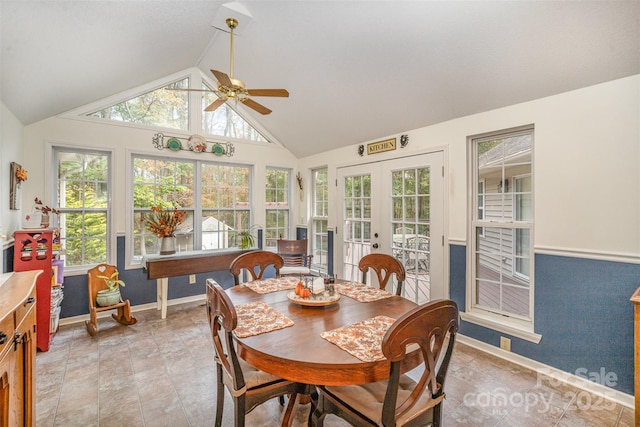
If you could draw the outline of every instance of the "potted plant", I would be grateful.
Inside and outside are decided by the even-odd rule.
[[[260,226],[254,225],[245,230],[235,231],[236,244],[238,244],[242,250],[252,249],[255,245],[255,241],[256,237],[254,235],[254,229],[257,230]]]
[[[187,213],[184,211],[179,211],[176,205],[172,208],[165,208],[160,205],[151,207],[152,214],[146,217],[142,216],[141,220],[151,232],[153,232],[160,240],[160,255],[167,255],[176,253],[176,244],[175,233],[178,226],[185,220]]]
[[[108,288],[103,290],[98,291],[96,299],[96,305],[103,307],[110,306],[116,304],[121,301],[121,296],[119,288],[121,286],[125,286],[124,281],[118,279],[118,272],[116,269],[111,276],[96,276],[99,278],[103,279]]]

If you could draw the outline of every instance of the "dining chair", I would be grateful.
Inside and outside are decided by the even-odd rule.
[[[265,271],[268,267],[273,266],[275,270],[276,277],[280,277],[280,271],[284,264],[283,258],[279,255],[273,252],[269,251],[256,250],[242,254],[235,258],[230,265],[230,272],[234,277],[235,286],[241,284],[241,275],[243,270],[248,271],[251,277],[251,280],[257,280],[261,279]]]
[[[386,254],[375,253],[366,255],[359,260],[359,270],[363,273],[362,278],[362,283],[367,284],[367,274],[369,269],[373,270],[376,273],[380,287],[380,289],[386,289],[388,283],[392,275],[396,274],[397,285],[395,295],[401,295],[402,289],[406,274],[403,264],[393,256]]]
[[[311,272],[311,263],[313,255],[308,253],[308,239],[291,240],[283,239],[277,239],[277,253],[284,259],[284,265],[280,270],[281,276],[290,275],[309,275]]]
[[[292,421],[292,414],[297,402],[298,394],[309,394],[309,385],[294,382],[273,376],[250,365],[238,356],[236,351],[233,332],[238,323],[238,317],[234,306],[229,297],[218,283],[212,279],[206,279],[206,301],[207,313],[215,351],[217,386],[215,426],[221,427],[225,396],[225,386],[232,398],[234,409],[234,426],[241,427],[245,425],[245,416],[259,405],[273,398],[291,395],[283,418],[282,426],[290,426]]]
[[[426,425],[438,427],[442,425],[442,406],[445,395],[444,388],[446,376],[454,345],[459,323],[458,307],[453,300],[438,300],[417,307],[397,319],[387,331],[382,342],[383,355],[390,361],[390,372],[388,380],[360,385],[340,386],[318,386],[318,401],[312,417],[315,426],[322,427],[326,414],[334,414],[356,426],[422,426]],[[421,353],[422,363],[412,371],[419,375],[419,380],[415,381],[406,373],[401,375],[401,362],[415,350]]]
[[[414,233],[414,229],[410,227],[402,226],[401,227],[397,227],[395,230],[395,234],[412,234]]]
[[[408,262],[415,268],[422,269],[427,272],[429,272],[430,261],[429,258],[430,251],[429,250],[429,238],[425,236],[415,236],[407,239],[406,244],[408,258]]]

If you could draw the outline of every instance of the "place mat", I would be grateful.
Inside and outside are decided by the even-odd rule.
[[[249,282],[243,284],[248,287],[255,292],[262,294],[278,291],[285,290],[294,289],[300,280],[298,277],[283,277],[277,278],[262,279]]]
[[[335,290],[341,294],[354,299],[360,302],[370,302],[385,298],[391,297],[393,294],[381,289],[370,287],[361,283],[353,282],[335,283]]]
[[[378,316],[347,326],[338,328],[333,330],[322,332],[321,337],[334,344],[361,360],[365,362],[371,362],[385,359],[381,347],[383,337],[390,326],[394,323],[395,319],[385,316]]]
[[[243,338],[261,334],[288,327],[293,326],[294,322],[262,301],[257,302],[242,304],[235,307],[238,319],[238,321],[235,333],[239,338]]]

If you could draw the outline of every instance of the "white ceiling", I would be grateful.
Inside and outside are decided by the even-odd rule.
[[[194,0],[46,1],[0,1],[0,100],[26,125],[190,67],[229,71],[229,35],[213,27],[226,28],[224,18],[235,15],[240,22],[235,39],[234,77],[244,80],[249,88],[288,88],[290,98],[254,98],[274,111],[268,116],[251,113],[270,133],[299,158],[346,145],[357,144],[452,119],[640,73],[640,1],[256,1],[233,3]]]

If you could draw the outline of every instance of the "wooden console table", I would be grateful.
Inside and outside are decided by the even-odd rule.
[[[182,252],[171,255],[148,255],[143,257],[142,264],[147,273],[147,279],[156,279],[157,283],[157,309],[161,311],[161,318],[166,319],[168,296],[168,278],[172,277],[217,271],[222,270],[228,270],[231,263],[237,256],[247,251],[236,249],[229,250],[201,251],[190,251]]]
[[[640,287],[634,293],[630,299],[634,306],[634,384],[635,406],[635,425],[640,427]]]

